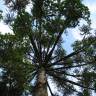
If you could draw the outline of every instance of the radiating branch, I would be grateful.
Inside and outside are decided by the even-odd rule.
[[[81,87],[86,89],[95,90],[94,88],[87,87],[83,85],[76,82],[72,81],[68,79],[63,78],[55,75],[55,74],[50,73],[48,74],[54,77],[59,79],[60,80],[64,80],[65,82],[69,82],[71,84]]]
[[[68,59],[73,56],[78,54],[79,53],[83,51],[83,50],[84,49],[73,52],[66,56],[65,56],[62,58],[58,60],[51,64],[53,64],[53,65],[59,62],[61,62]]]
[[[29,36],[29,40],[30,39],[32,45],[35,52],[35,56],[38,57],[38,50],[34,41],[32,36]]]
[[[49,53],[48,55],[47,53],[45,60],[46,60],[46,64],[50,59],[56,46],[63,32],[63,30],[61,30],[61,33],[60,31],[55,42],[52,48]]]
[[[85,46],[80,49],[71,53],[64,57],[58,60],[51,64],[56,64],[56,63],[64,61],[71,57],[76,55],[79,54],[79,53],[84,51],[85,50]],[[95,41],[91,42],[88,44],[89,46],[95,43]]]
[[[77,65],[69,66],[65,67],[67,66],[56,68],[53,69],[52,67],[52,70],[57,70],[68,69],[72,68],[85,66],[89,65],[93,65],[91,64],[95,62],[93,61],[91,62],[87,62],[84,64]],[[50,67],[50,69],[51,69],[51,68]]]
[[[47,80],[47,85],[51,94],[51,96],[55,96],[53,93],[49,84]]]

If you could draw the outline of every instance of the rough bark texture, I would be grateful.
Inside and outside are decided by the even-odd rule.
[[[33,96],[48,96],[47,90],[47,86],[46,77],[45,71],[42,67],[42,69],[40,69],[38,75],[37,84],[35,88],[35,95]]]

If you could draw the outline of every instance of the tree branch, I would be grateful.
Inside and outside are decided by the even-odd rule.
[[[32,36],[29,36],[29,38],[33,47],[35,54],[36,57],[40,56],[38,54],[38,50],[34,41]]]
[[[51,94],[51,96],[55,96],[52,91],[48,82],[47,80],[47,85]]]
[[[59,31],[59,33],[55,42],[52,48],[49,53],[49,54],[46,55],[45,60],[47,64],[50,59],[55,48],[63,32],[63,28],[60,33]]]
[[[57,63],[65,60],[73,56],[78,54],[79,53],[83,51],[83,50],[84,49],[73,52],[68,55],[64,57],[59,60],[58,60],[51,64],[56,64]]]
[[[58,80],[63,80],[70,83],[71,84],[73,84],[80,87],[88,89],[95,90],[94,88],[87,87],[80,84],[67,79],[57,76],[54,74],[50,73],[50,75],[54,77],[60,79]]]
[[[71,53],[68,55],[64,57],[59,60],[58,60],[53,63],[51,64],[53,64],[66,60],[71,57],[78,54],[79,53],[84,51],[85,50],[85,46],[80,49],[76,51]],[[89,43],[88,46],[89,46],[95,43],[95,41],[93,41]]]
[[[85,64],[76,65],[72,66],[64,67],[55,68],[54,70],[58,70],[71,68],[79,67],[86,66],[90,64],[94,63],[94,61],[90,62],[86,62]]]

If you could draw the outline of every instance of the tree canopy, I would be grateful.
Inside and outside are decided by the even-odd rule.
[[[56,84],[57,85],[56,89],[64,95],[62,96],[68,96],[72,94],[76,94],[82,96],[91,96],[91,90],[95,90],[96,88],[96,75],[95,70],[96,70],[95,66],[96,62],[96,40],[95,42],[96,36],[94,35],[84,36],[84,39],[81,41],[76,41],[73,45],[73,52],[69,54],[66,53],[66,51],[62,45],[64,42],[63,43],[64,38],[63,38],[62,34],[65,33],[67,28],[73,28],[79,25],[80,20],[84,19],[89,25],[84,27],[80,30],[84,33],[81,35],[85,35],[90,33],[90,13],[88,9],[82,2],[82,0],[3,0],[5,1],[5,5],[9,8],[10,13],[8,13],[4,19],[5,22],[10,26],[13,31],[13,34],[6,34],[4,35],[0,34],[0,66],[3,72],[1,76],[2,77],[0,82],[1,87],[0,86],[0,90],[3,94],[4,91],[8,92],[5,94],[11,94],[8,96],[14,95],[12,94],[20,96],[24,94],[24,91],[26,94],[24,95],[28,96],[28,94],[34,94],[31,96],[48,96],[47,89],[48,88],[52,96],[59,96],[58,91],[55,95],[52,91],[50,85],[50,80],[53,81],[54,85]],[[28,12],[26,9],[29,5],[30,4],[31,5],[30,10],[32,11]],[[81,89],[78,91],[75,86],[79,86],[77,87]],[[3,92],[1,91],[4,86],[4,89],[5,88]],[[10,90],[15,90],[15,93]],[[4,85],[2,85],[3,83],[4,81]]]

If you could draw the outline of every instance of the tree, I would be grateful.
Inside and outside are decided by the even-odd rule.
[[[29,90],[30,84],[27,82],[29,82],[31,78],[30,75],[31,75],[30,73],[34,71],[33,67],[29,61],[25,59],[27,58],[25,56],[26,52],[31,48],[29,46],[25,47],[25,45],[29,43],[25,42],[21,42],[20,39],[18,42],[18,37],[17,39],[14,35],[10,34],[6,34],[4,35],[0,34],[0,69],[3,71],[0,71],[1,75],[0,76],[0,92],[1,96],[20,96],[25,92],[27,91],[25,90]]]
[[[32,77],[35,79],[35,82],[33,90],[34,96],[48,96],[47,89],[47,85],[49,89],[52,96],[54,96],[48,82],[48,78],[50,78],[55,81],[55,82],[58,86],[59,90],[60,91],[66,96],[73,93],[74,92],[76,92],[81,93],[75,89],[74,85],[87,89],[95,89],[88,86],[88,87],[77,82],[70,80],[69,76],[74,77],[78,77],[78,74],[73,75],[72,70],[72,68],[83,66],[85,64],[80,64],[80,66],[77,62],[73,62],[76,61],[72,58],[75,54],[77,56],[80,52],[84,51],[85,48],[83,47],[67,55],[63,47],[62,46],[62,34],[65,32],[66,28],[71,28],[77,26],[79,23],[80,19],[83,19],[89,23],[90,22],[89,17],[90,15],[87,7],[82,4],[81,0],[29,0],[5,0],[5,4],[9,7],[11,11],[16,12],[15,17],[11,17],[14,15],[8,14],[6,20],[7,24],[10,24],[11,28],[13,29],[14,35],[24,42],[28,41],[28,44],[26,47],[29,45],[32,49],[30,51],[26,50],[27,56],[26,54],[27,59],[30,59],[32,67],[34,65],[35,72]],[[29,14],[26,10],[26,7],[28,4],[32,4],[31,11]],[[90,45],[90,44],[91,43],[87,44]],[[22,56],[19,57],[22,58]],[[77,65],[74,64],[77,63]]]
[[[79,80],[79,84],[80,83],[87,87],[87,88],[81,88],[82,90],[82,94],[78,94],[78,95],[83,96],[92,96],[92,90],[89,88],[88,87],[94,87],[95,90],[96,85],[95,87],[96,77],[96,71],[95,73],[96,68],[95,63],[96,65],[96,42],[95,38],[96,40],[96,35],[95,34],[91,36],[86,38],[87,39],[85,39],[81,41],[76,41],[73,46],[74,46],[74,50],[78,50],[78,49],[82,47],[80,46],[84,46],[85,47],[84,51],[79,53],[78,55],[74,57],[76,59],[74,59],[77,64],[78,65],[83,64],[84,66],[83,67],[81,66],[82,69],[83,70],[79,73],[76,74],[81,74],[82,71],[82,76],[83,77],[80,77],[78,78],[82,80]],[[90,46],[88,44],[90,43]],[[90,42],[95,42],[93,43]]]

